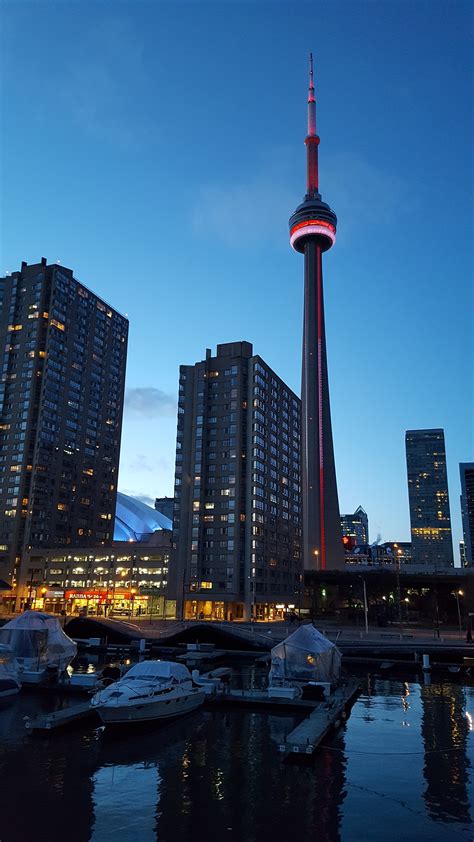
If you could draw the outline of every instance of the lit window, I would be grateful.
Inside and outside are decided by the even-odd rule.
[[[54,326],[59,330],[61,331],[65,331],[65,325],[61,322],[55,319],[51,319],[50,321],[50,325]]]

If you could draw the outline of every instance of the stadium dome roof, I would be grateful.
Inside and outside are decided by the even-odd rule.
[[[140,541],[157,531],[163,529],[172,530],[172,522],[160,512],[137,499],[122,493],[118,491],[114,529],[114,540],[121,541]]]

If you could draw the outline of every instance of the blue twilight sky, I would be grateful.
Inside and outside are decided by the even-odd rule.
[[[360,504],[368,511],[371,540],[409,540],[409,521],[404,444],[406,428],[445,428],[455,552],[461,535],[458,462],[473,460],[472,222],[470,3],[439,0],[271,2],[27,2],[2,0],[2,209],[0,270],[12,271],[43,256],[72,268],[76,276],[131,319],[126,404],[119,488],[139,496],[172,495],[178,365],[198,361],[219,342],[245,339],[299,393],[302,316],[303,260],[289,248],[287,220],[304,195],[307,55],[312,48],[316,61],[321,193],[339,217],[337,246],[325,257],[326,323],[334,437],[341,512],[353,511]]]

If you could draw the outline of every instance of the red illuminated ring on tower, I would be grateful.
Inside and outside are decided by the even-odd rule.
[[[290,238],[290,245],[294,248],[297,240],[304,236],[313,235],[324,235],[330,240],[332,245],[335,243],[336,237],[336,229],[332,224],[323,220],[313,219],[298,223],[291,229]]]

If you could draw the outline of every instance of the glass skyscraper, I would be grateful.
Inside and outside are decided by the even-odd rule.
[[[460,463],[461,497],[461,506],[463,533],[465,557],[465,566],[472,566],[474,563],[474,463]]]
[[[438,566],[454,565],[447,476],[444,433],[442,429],[408,430],[405,435],[413,562]]]

